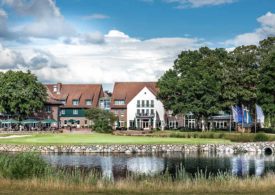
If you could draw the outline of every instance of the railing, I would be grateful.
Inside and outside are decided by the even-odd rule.
[[[136,113],[136,117],[153,117],[156,115],[153,113]]]
[[[144,105],[140,104],[137,104],[137,108],[138,107],[151,108],[149,107],[153,108],[154,106],[154,104],[148,104],[150,105],[142,104]]]

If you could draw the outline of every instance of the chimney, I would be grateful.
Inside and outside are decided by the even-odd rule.
[[[57,92],[55,93],[60,94],[62,86],[62,83],[57,83]]]

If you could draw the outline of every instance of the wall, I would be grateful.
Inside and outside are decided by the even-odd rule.
[[[52,153],[50,152],[57,153],[143,153],[166,152],[202,152],[225,153],[244,153],[248,152],[257,153],[264,153],[266,148],[271,148],[274,154],[275,148],[275,142],[259,142],[257,143],[246,143],[224,144],[215,144],[193,145],[190,144],[166,145],[159,144],[155,145],[121,145],[117,144],[111,145],[84,145],[80,146],[74,145],[51,145],[47,146],[29,145],[0,144],[0,152],[31,152]]]
[[[151,100],[149,101],[154,100],[154,107],[148,107],[148,109],[154,109],[155,116],[154,119],[154,127],[152,128],[157,128],[155,127],[156,121],[156,112],[158,112],[160,118],[160,122],[161,120],[163,124],[165,123],[164,116],[165,111],[162,103],[158,100],[157,100],[155,95],[146,87],[145,87],[128,103],[127,108],[127,127],[131,126],[130,125],[130,120],[134,120],[136,116],[137,110],[137,109],[141,109],[141,107],[138,108],[137,105],[137,100]]]

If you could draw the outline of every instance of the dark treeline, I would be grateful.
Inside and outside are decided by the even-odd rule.
[[[249,108],[254,115],[255,113],[255,103],[259,104],[263,109],[266,116],[266,126],[275,126],[274,114],[275,112],[275,37],[270,37],[260,42],[258,46],[253,45],[237,47],[232,51],[228,51],[223,48],[211,49],[207,47],[203,47],[197,50],[191,51],[183,51],[175,61],[173,67],[169,70],[159,79],[158,84],[160,90],[158,97],[164,104],[165,108],[171,110],[175,114],[192,112],[199,121],[204,120],[206,123],[209,116],[216,114],[221,110],[229,112],[233,105],[245,106]]]

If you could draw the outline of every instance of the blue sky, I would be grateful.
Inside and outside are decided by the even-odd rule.
[[[75,24],[80,23],[81,30],[99,30],[106,33],[111,29],[118,29],[126,33],[131,36],[143,39],[158,37],[180,37],[189,36],[200,37],[212,41],[222,41],[233,37],[239,34],[254,30],[259,25],[255,19],[263,15],[268,11],[275,11],[275,0],[241,0],[228,4],[223,4],[215,6],[205,6],[197,8],[176,9],[177,3],[168,4],[160,0],[150,1],[148,2],[140,0],[92,0],[88,1],[84,0],[60,0],[56,2],[64,16],[70,18]],[[110,17],[103,20],[78,21],[82,16],[94,14],[95,13],[100,13]]]
[[[181,51],[189,49],[193,50],[203,46],[207,46],[212,48],[221,47],[229,49],[242,45],[256,44],[268,36],[275,36],[275,0],[69,0],[0,0],[0,71],[15,70],[31,70],[43,82],[51,83],[55,82],[72,83],[100,83],[109,84],[115,81],[155,81],[167,70],[172,67],[173,62]]]

